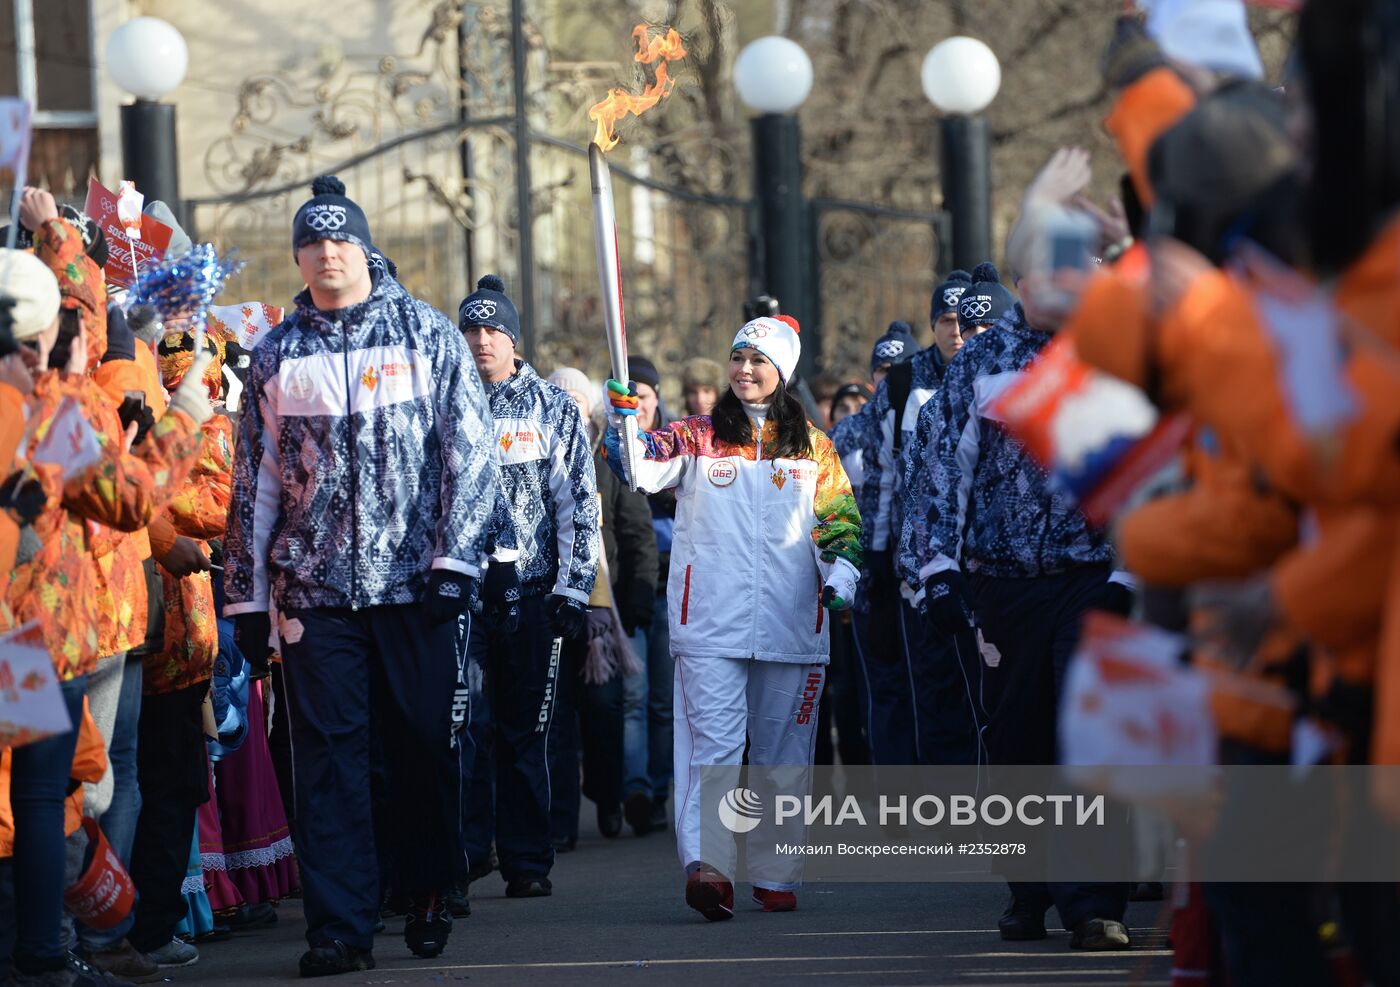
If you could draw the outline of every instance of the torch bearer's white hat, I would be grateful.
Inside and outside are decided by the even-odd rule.
[[[776,367],[784,383],[789,382],[797,368],[801,351],[798,322],[790,316],[779,315],[772,317],[759,317],[745,324],[736,335],[730,351],[746,347],[754,348],[770,360]]]

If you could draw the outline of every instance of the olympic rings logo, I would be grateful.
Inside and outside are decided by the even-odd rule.
[[[992,307],[992,300],[986,296],[977,296],[962,302],[959,311],[960,316],[969,319],[977,319],[985,317],[990,311]]]
[[[962,296],[967,289],[963,287],[946,288],[943,294],[943,301],[944,305],[949,307],[957,305]]]
[[[348,216],[343,207],[319,205],[308,210],[304,221],[314,230],[322,233],[339,231],[346,224]]]
[[[494,316],[497,310],[497,304],[492,300],[479,299],[463,306],[461,316],[468,324],[480,324]]]
[[[890,340],[877,344],[875,351],[875,356],[879,359],[892,359],[900,355],[904,349],[904,343],[900,340]]]

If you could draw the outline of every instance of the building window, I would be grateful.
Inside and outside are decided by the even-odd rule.
[[[90,0],[0,0],[0,96],[17,96],[27,99],[34,108],[30,182],[49,187],[56,193],[80,198],[89,174],[95,170],[98,152],[94,49]]]

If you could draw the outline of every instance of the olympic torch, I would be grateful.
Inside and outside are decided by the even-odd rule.
[[[597,143],[589,143],[589,158],[593,212],[593,226],[602,310],[609,350],[613,378],[625,384],[628,380],[628,361],[622,298],[620,264],[618,255],[615,211],[609,170],[603,151]],[[637,435],[636,416],[626,416],[624,420],[625,440],[622,453],[626,476],[631,489],[636,490],[636,476],[634,466],[634,441]]]

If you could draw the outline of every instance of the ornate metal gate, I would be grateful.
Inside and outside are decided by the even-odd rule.
[[[318,58],[284,73],[245,79],[228,133],[208,146],[203,171],[218,194],[186,200],[196,235],[238,249],[248,264],[235,289],[239,295],[284,304],[302,285],[290,252],[290,219],[314,174],[337,173],[367,212],[377,246],[395,261],[408,289],[450,314],[482,273],[499,273],[521,309],[526,351],[546,369],[567,363],[601,376],[607,363],[597,299],[586,156],[586,108],[617,82],[618,64],[571,60],[554,49],[538,23],[525,17],[526,0],[439,0],[428,9],[416,51],[369,60],[350,58],[329,45]],[[610,154],[616,190],[627,322],[633,350],[672,365],[688,356],[722,352],[741,316],[743,301],[758,284],[748,153],[741,122],[728,119],[718,41],[699,39],[695,86],[678,89],[662,111],[628,123],[635,149],[626,141]],[[842,373],[863,367],[869,343],[895,317],[919,319],[936,259],[937,217],[826,199],[813,203],[814,279],[826,326],[822,365]]]

